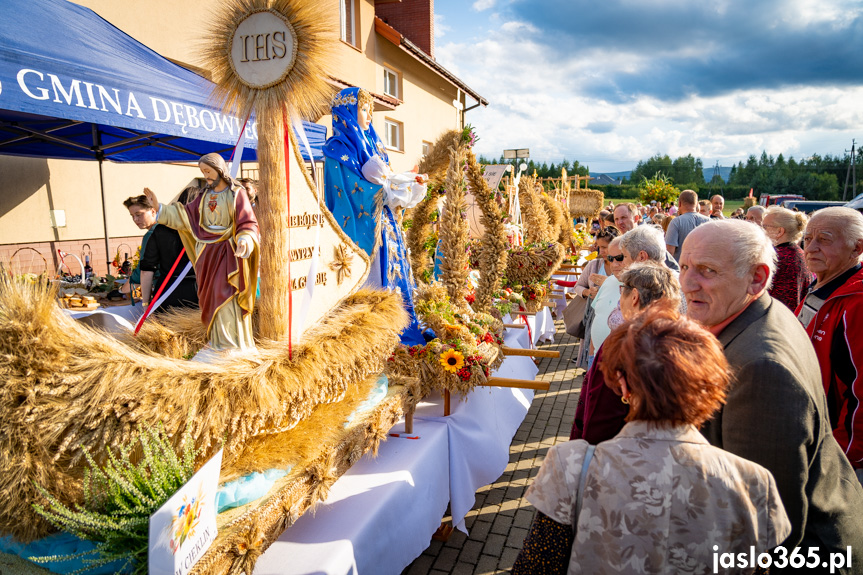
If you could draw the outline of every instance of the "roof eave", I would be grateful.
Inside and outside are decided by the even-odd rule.
[[[391,26],[386,23],[380,18],[375,16],[375,31],[384,38],[410,55],[474,99],[478,103],[477,105],[487,106],[489,102],[460,79],[443,67],[416,45],[406,38]],[[471,108],[478,107],[473,105]]]

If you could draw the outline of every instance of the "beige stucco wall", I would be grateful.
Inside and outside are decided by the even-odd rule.
[[[0,197],[0,244],[80,240],[103,236],[102,204],[98,163],[93,161],[54,160],[0,156],[0,181],[8,183]],[[103,165],[109,234],[114,237],[144,235],[142,231],[135,226],[122,202],[130,196],[141,194],[145,186],[155,190],[160,198],[168,201],[181,191],[190,180],[200,173],[196,166],[156,164],[118,164],[104,161]],[[51,228],[49,213],[51,209],[65,211],[66,228]]]
[[[383,93],[384,85],[384,65],[399,73],[402,103],[394,111],[378,112],[374,113],[374,121],[379,134],[383,134],[384,119],[389,118],[404,123],[404,152],[390,152],[391,163],[397,171],[410,169],[417,163],[422,153],[422,141],[435,142],[443,131],[458,128],[457,110],[452,103],[457,95],[457,88],[419,62],[412,56],[381,37],[378,42],[378,59],[374,81],[370,86],[376,92]]]
[[[210,0],[70,0],[76,3],[90,8],[110,23],[163,56],[170,59],[196,66],[201,64],[197,54],[202,42],[201,31],[221,3]]]

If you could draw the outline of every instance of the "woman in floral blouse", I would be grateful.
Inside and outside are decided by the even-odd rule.
[[[636,573],[712,573],[717,553],[748,553],[753,545],[756,557],[781,543],[791,530],[772,475],[765,468],[708,444],[697,428],[721,406],[729,380],[728,366],[720,344],[709,332],[667,306],[651,306],[645,313],[615,330],[606,341],[602,369],[609,386],[631,405],[627,423],[615,438],[598,444],[586,472],[580,514],[572,517],[588,443],[580,439],[552,446],[526,497],[537,508],[537,514],[512,573],[567,573],[571,574]],[[722,573],[752,573],[752,567],[723,568]]]

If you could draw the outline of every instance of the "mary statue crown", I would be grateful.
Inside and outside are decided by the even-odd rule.
[[[360,126],[357,119],[359,107],[365,103],[372,104],[372,99],[369,93],[357,87],[343,89],[334,97],[332,105],[332,117],[333,135],[328,139],[323,148],[324,155],[350,167],[358,173],[362,173],[362,166],[375,155],[380,155],[388,164],[388,158],[384,145],[371,124],[367,130],[363,130]]]

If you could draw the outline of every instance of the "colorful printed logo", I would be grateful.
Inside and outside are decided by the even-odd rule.
[[[195,535],[195,531],[200,521],[205,495],[203,491],[203,482],[199,483],[198,495],[189,501],[187,495],[183,495],[183,502],[172,516],[170,549],[175,555],[185,541]]]

